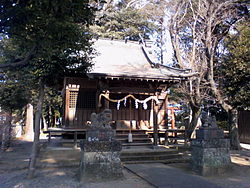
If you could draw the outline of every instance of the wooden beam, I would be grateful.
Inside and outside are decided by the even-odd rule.
[[[64,118],[64,124],[65,126],[69,126],[69,97],[70,99],[69,94],[69,89],[66,89],[65,94],[65,99],[64,112],[65,118],[64,116],[65,120]]]
[[[128,93],[136,93],[140,94],[147,93],[154,93],[155,91],[154,89],[146,88],[130,87],[111,87],[110,86],[109,91],[115,93],[115,92]]]
[[[154,121],[153,125],[153,129],[154,131],[153,136],[154,142],[154,146],[157,146],[158,144],[158,116],[157,118],[158,110],[158,106],[154,100],[153,103],[153,110],[154,108],[153,112],[154,116],[153,114],[153,123]]]
[[[131,98],[129,98],[129,113],[130,127],[130,132],[131,134],[132,126],[132,105]]]
[[[164,102],[164,125],[166,128],[167,130],[168,128],[168,108],[167,110],[168,104],[168,94],[166,94]]]

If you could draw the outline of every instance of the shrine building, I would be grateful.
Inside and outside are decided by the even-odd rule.
[[[151,43],[149,42],[121,41],[100,39],[95,42],[94,47],[97,52],[96,56],[93,60],[94,65],[90,71],[80,77],[66,77],[64,80],[64,109],[63,126],[66,128],[84,128],[89,124],[91,113],[95,112],[97,113],[107,108],[112,110],[113,129],[132,129],[152,130],[154,126],[158,129],[166,129],[168,125],[166,116],[167,112],[168,90],[172,85],[188,80],[192,75],[188,70],[173,68],[158,64],[153,61]]]

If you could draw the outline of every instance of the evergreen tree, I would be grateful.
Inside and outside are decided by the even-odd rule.
[[[1,73],[0,85],[0,104],[1,110],[2,110],[8,114],[7,123],[0,128],[0,132],[2,137],[1,149],[4,151],[9,145],[11,140],[12,132],[12,124],[13,116],[16,114],[20,114],[20,111],[22,111],[23,107],[27,104],[30,98],[30,94],[27,90],[25,85],[17,80],[17,77],[18,73],[14,74],[9,72],[5,73]]]
[[[94,18],[93,9],[90,5],[88,0],[57,0],[53,1],[47,0],[43,0],[39,1],[35,0],[20,1],[8,0],[2,0],[0,3],[0,35],[6,39],[0,41],[12,45],[10,50],[7,45],[3,44],[0,52],[1,56],[0,69],[18,68],[25,76],[30,77],[37,89],[38,95],[35,119],[35,130],[34,141],[31,154],[31,158],[28,177],[33,177],[35,169],[36,159],[38,150],[39,138],[40,121],[44,96],[44,91],[45,85],[52,86],[58,83],[62,77],[77,72],[81,73],[87,71],[91,64],[89,55],[92,51],[90,40],[91,36],[89,35],[88,28]]]
[[[221,75],[223,75],[222,80],[222,85],[223,89],[228,96],[228,100],[235,108],[239,108],[248,109],[250,108],[250,34],[249,21],[245,21],[245,22],[238,24],[237,31],[229,35],[229,36],[225,42],[225,46],[227,53],[223,56],[223,60],[220,69]]]
[[[130,7],[126,7],[126,2],[120,2],[119,4],[115,4],[104,10],[100,11],[97,15],[95,24],[91,28],[92,32],[99,37],[106,38],[124,39],[125,37],[129,37],[129,39],[134,40],[139,40],[141,36],[146,39],[150,36],[156,27],[152,20],[148,20],[148,15],[141,10],[136,8]]]

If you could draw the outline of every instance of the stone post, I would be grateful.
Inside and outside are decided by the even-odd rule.
[[[201,175],[206,176],[214,175],[218,175],[226,170],[230,168],[231,164],[230,153],[230,142],[228,139],[224,139],[224,131],[216,126],[209,126],[209,125],[204,127],[204,126],[197,130],[196,131],[196,139],[192,140],[191,145],[191,155],[192,153],[191,163],[193,170],[197,172]]]
[[[97,114],[91,114],[91,123],[92,121],[91,127],[87,130],[86,135],[86,140],[81,141],[80,145],[81,147],[80,175],[80,181],[95,181],[110,180],[117,179],[123,177],[122,168],[120,157],[120,152],[122,148],[120,142],[115,140],[115,130],[112,130],[108,124],[105,116],[108,115],[111,120],[110,115],[111,111],[106,110],[105,109],[103,113]]]
[[[33,107],[30,103],[29,105],[28,103],[26,112],[25,127],[25,135],[24,135],[26,139],[33,140],[34,136],[34,130],[33,115]]]

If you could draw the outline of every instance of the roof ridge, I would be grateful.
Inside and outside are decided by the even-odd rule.
[[[103,38],[94,38],[94,42],[98,41],[99,40],[103,40],[112,42],[113,41],[127,43],[125,41],[127,40],[123,39],[117,39]],[[128,39],[127,42],[136,44],[137,42],[138,46],[140,41],[138,40],[139,41],[131,40]]]

